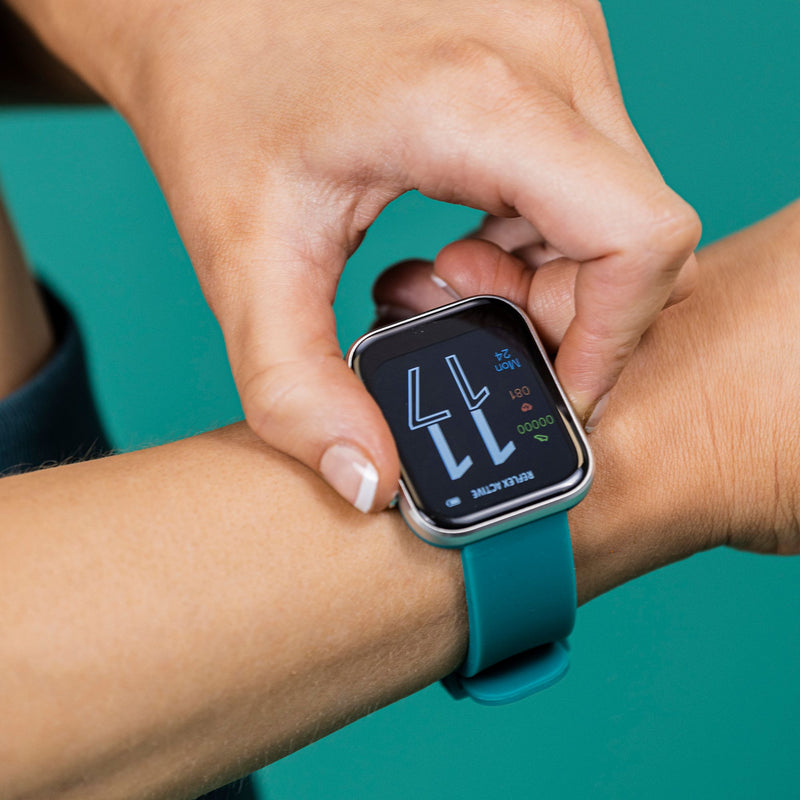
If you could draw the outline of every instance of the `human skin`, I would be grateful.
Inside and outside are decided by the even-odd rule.
[[[9,8],[0,1],[0,104],[30,103],[67,104],[90,104],[103,102],[76,75],[44,48],[30,31]]]
[[[23,255],[0,196],[0,399],[9,394],[24,384],[45,361],[53,345],[53,334],[40,296],[33,280],[26,268]]]
[[[231,780],[450,673],[464,657],[468,638],[459,554],[430,547],[412,535],[393,510],[364,516],[347,505],[308,468],[265,445],[241,424],[161,447],[0,480],[0,616],[5,622],[0,644],[0,794],[4,798],[189,797]],[[648,333],[615,390],[603,426],[590,437],[598,468],[595,483],[586,500],[569,513],[580,604],[656,567],[720,545],[771,553],[798,553],[798,439],[792,436],[800,345],[796,256],[800,249],[800,205],[702,251],[699,288],[687,301],[666,310]],[[464,270],[448,269],[453,282],[486,280],[485,257],[494,259],[494,279],[477,290],[504,288],[529,311],[550,343],[563,331],[569,312],[567,269],[538,271],[536,296],[528,303],[529,269],[485,243],[467,242],[446,252],[463,256]],[[418,271],[379,289],[385,296],[410,298],[432,283]]]
[[[622,103],[602,11],[597,0],[481,0],[466,4],[457,0],[308,0],[301,4],[238,0],[108,0],[101,4],[87,0],[9,0],[47,46],[130,121],[157,176],[209,302],[222,327],[234,376],[249,424],[267,443],[307,464],[361,510],[383,508],[393,495],[399,469],[395,445],[377,407],[342,361],[336,337],[332,303],[342,268],[374,219],[390,200],[410,189],[500,215],[521,215],[532,224],[541,243],[579,262],[576,313],[565,334],[555,367],[580,416],[596,425],[608,394],[643,332],[669,299],[684,297],[692,286],[699,225],[695,212],[666,186],[633,128]]]
[[[800,383],[794,364],[798,352],[796,312],[800,291],[795,269],[800,248],[800,200],[776,214],[701,251],[697,292],[686,301],[666,309],[645,336],[609,401],[608,413],[615,425],[605,423],[591,438],[593,449],[602,453],[606,444],[626,453],[613,459],[614,469],[599,469],[592,493],[613,503],[630,491],[638,492],[643,475],[658,476],[676,491],[672,511],[657,503],[623,501],[624,516],[629,517],[627,540],[641,537],[641,531],[667,528],[661,546],[652,549],[652,568],[665,564],[673,541],[679,558],[683,528],[695,541],[697,550],[725,543],[741,549],[793,554],[800,548],[795,477],[800,441],[786,433],[793,429],[793,405]],[[579,266],[540,246],[524,221],[489,218],[477,233],[480,238],[451,243],[432,263],[412,260],[388,270],[375,284],[375,301],[387,316],[398,317],[462,296],[484,293],[502,295],[528,311],[548,349],[556,350],[574,312],[575,277]],[[628,552],[616,532],[606,555],[613,572],[623,574]],[[584,504],[571,511],[571,520],[594,508]],[[593,576],[601,569],[598,551],[593,551]],[[597,488],[616,474],[607,491]]]

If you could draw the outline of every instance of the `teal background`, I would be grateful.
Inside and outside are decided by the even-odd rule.
[[[437,685],[376,713],[264,770],[260,775],[269,798],[417,798],[711,798],[800,797],[797,753],[800,742],[800,590],[800,561],[720,551],[694,557],[620,588],[582,608],[573,642],[573,666],[566,680],[548,692],[512,707],[490,709],[449,700]],[[225,423],[241,416],[218,329],[206,308],[155,181],[124,123],[109,111],[19,111],[0,115],[0,174],[31,259],[78,312],[87,338],[93,376],[105,418],[117,446],[127,449],[165,441]],[[668,181],[699,210],[708,242],[760,218],[800,195],[800,61],[800,2],[777,0],[758,6],[736,0],[621,2],[604,3],[625,96],[632,118]],[[337,303],[342,344],[347,345],[370,321],[369,285],[385,264],[408,256],[428,255],[475,224],[478,214],[408,195],[388,208],[348,266]]]

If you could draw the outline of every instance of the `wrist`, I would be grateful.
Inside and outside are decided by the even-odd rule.
[[[580,604],[629,580],[700,551],[721,545],[736,511],[719,479],[731,457],[726,454],[732,442],[719,427],[722,401],[706,365],[713,362],[712,346],[699,328],[703,318],[701,294],[665,312],[648,332],[612,393],[603,423],[589,439],[596,457],[596,479],[587,499],[570,514]]]
[[[698,551],[722,545],[759,552],[790,553],[800,550],[796,509],[800,498],[796,466],[800,460],[800,442],[793,432],[800,381],[795,366],[800,358],[800,336],[796,324],[800,290],[796,277],[797,253],[800,249],[800,202],[698,253],[700,280],[693,296],[665,311],[648,331],[613,392],[606,417],[591,439],[598,472],[588,499],[570,513],[580,603],[585,602],[627,580]]]

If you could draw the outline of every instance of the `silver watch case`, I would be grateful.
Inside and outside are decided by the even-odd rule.
[[[383,336],[394,328],[402,328],[410,324],[483,298],[501,301],[521,315],[542,355],[568,415],[564,421],[569,432],[575,441],[576,449],[580,452],[582,447],[586,455],[585,473],[576,485],[567,480],[558,485],[548,487],[536,493],[547,497],[481,522],[455,530],[435,525],[415,503],[404,479],[401,477],[398,498],[398,507],[407,525],[419,537],[432,545],[448,548],[459,548],[494,535],[571,508],[583,499],[591,486],[594,474],[594,460],[584,431],[556,376],[549,358],[535,329],[525,313],[517,306],[504,298],[492,295],[478,295],[458,301],[383,327],[362,336],[351,345],[346,356],[348,366],[359,374],[356,359],[358,350],[363,343],[379,335]]]

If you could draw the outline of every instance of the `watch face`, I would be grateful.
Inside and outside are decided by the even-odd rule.
[[[546,360],[523,315],[512,305],[498,298],[481,297],[463,301],[370,335],[358,343],[351,354],[352,366],[381,408],[397,444],[405,485],[419,511],[436,527],[456,531],[569,493],[585,479],[588,469],[588,454]]]

